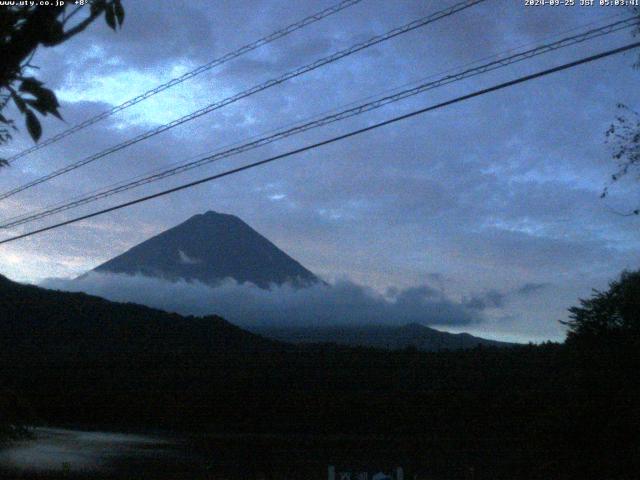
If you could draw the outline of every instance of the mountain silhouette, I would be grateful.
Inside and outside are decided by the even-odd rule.
[[[397,350],[412,347],[422,351],[463,350],[480,346],[487,347],[511,347],[517,344],[486,339],[466,333],[455,334],[438,330],[416,323],[398,326],[386,325],[352,325],[338,326],[334,325],[305,327],[287,326],[266,326],[248,328],[252,332],[278,341],[296,344],[317,344],[330,343],[352,347],[367,347],[390,350]]]
[[[173,281],[181,279],[214,285],[226,278],[231,278],[240,283],[250,282],[266,290],[272,284],[280,285],[289,282],[297,286],[307,286],[319,281],[317,277],[236,216],[209,211],[198,215],[135,246],[126,252],[96,267],[94,271],[165,278]]]
[[[283,348],[279,343],[245,331],[216,315],[202,317],[184,316],[136,304],[115,302],[82,293],[62,292],[14,282],[0,275],[0,351],[4,354],[37,355],[49,358],[77,358],[86,360],[90,358],[123,357],[134,354],[183,355],[209,355],[222,352],[246,352],[269,351]]]

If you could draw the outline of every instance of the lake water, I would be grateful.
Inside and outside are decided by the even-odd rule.
[[[380,462],[389,465],[405,464],[383,438],[368,437],[293,435],[203,434],[182,437],[177,435],[149,435],[51,428],[33,428],[34,438],[13,443],[0,451],[0,478],[19,478],[24,480],[91,479],[119,479],[190,480],[220,478],[232,479],[286,478],[327,479],[327,465],[337,463],[343,465],[374,465]]]
[[[169,478],[182,474],[201,472],[206,469],[206,462],[190,453],[188,446],[181,438],[144,435],[85,431],[56,428],[33,428],[34,438],[13,443],[0,451],[0,476],[10,474],[38,478],[45,478],[49,475],[74,477],[83,476],[100,478],[104,475],[116,477],[123,475],[129,476],[138,474],[148,476],[155,472],[158,478]]]

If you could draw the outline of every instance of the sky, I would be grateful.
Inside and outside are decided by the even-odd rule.
[[[522,341],[562,340],[568,308],[617,277],[624,270],[640,267],[640,218],[618,215],[640,205],[640,188],[633,177],[615,184],[604,201],[599,196],[616,166],[604,136],[622,103],[636,108],[640,102],[636,50],[461,103],[211,183],[16,242],[0,245],[0,273],[21,282],[38,283],[51,278],[72,278],[196,214],[211,210],[237,215],[325,281],[389,297],[389,292],[437,291],[452,307],[471,308],[475,320],[456,325],[439,318],[424,318],[424,323],[499,339]],[[457,14],[365,50],[216,111],[0,202],[1,218],[24,213],[130,178],[428,78],[437,78],[482,59],[562,38],[630,15],[622,7],[528,7],[520,0],[489,0]],[[42,122],[46,138],[170,79],[335,3],[323,0],[290,2],[285,0],[165,1],[127,1],[124,28],[114,33],[101,20],[62,46],[38,51],[32,63],[40,67],[35,74],[59,95],[64,122],[51,118]],[[7,190],[169,121],[334,52],[456,3],[452,1],[364,0],[358,4],[160,94],[0,170],[0,188]],[[277,154],[530,73],[632,42],[631,31],[624,31],[421,94],[370,113],[296,136],[84,207],[4,232],[6,237]],[[33,144],[22,129],[1,152],[8,157]]]

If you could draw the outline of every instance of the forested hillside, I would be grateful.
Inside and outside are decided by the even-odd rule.
[[[293,348],[251,335],[216,317],[189,319],[134,305],[117,304],[86,295],[62,293],[18,285],[2,279],[0,302],[3,349],[0,354],[0,370],[5,391],[15,392],[25,405],[21,420],[26,423],[84,426],[117,430],[154,428],[203,433],[277,434],[292,439],[301,434],[317,449],[328,435],[343,439],[343,450],[371,460],[383,450],[414,471],[427,473],[437,478],[627,478],[639,464],[638,418],[640,399],[637,377],[640,356],[636,344],[577,342],[506,348],[483,347],[464,351],[422,352],[412,349],[395,351],[315,345]]]

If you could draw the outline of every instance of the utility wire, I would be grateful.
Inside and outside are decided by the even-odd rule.
[[[152,175],[164,171],[162,166],[129,179],[124,179],[100,188],[40,208],[34,212],[28,212],[6,218],[0,228],[6,228],[23,224],[58,213],[105,197],[116,187],[147,178]],[[381,95],[398,92],[410,86],[415,86],[425,81],[448,73],[455,72],[455,67],[416,80],[351,102],[340,107],[336,107],[306,118],[302,121],[294,122],[262,132],[205,153],[200,154],[179,162],[175,162],[173,166],[181,166],[189,164],[205,155],[211,155],[239,145],[243,143],[303,122],[320,119],[330,113],[337,112],[342,108],[356,105],[360,102],[377,98]],[[466,63],[458,68],[469,67],[490,59],[498,59],[512,52],[516,52],[523,48],[528,48],[537,44],[530,42],[507,50]],[[559,32],[554,35],[544,37],[545,41],[603,22],[601,21],[594,21]],[[603,26],[603,34],[613,33],[612,28],[619,22]],[[599,28],[576,35],[578,37],[592,33],[598,33]],[[623,12],[604,18],[609,20],[623,16]],[[621,22],[623,28],[625,23],[630,22],[635,26],[634,16],[625,21]],[[566,42],[571,38],[565,38],[554,43]],[[99,194],[99,198],[94,197]]]
[[[172,163],[173,166],[183,165],[207,155],[219,152],[271,133],[308,121],[321,118],[329,114],[357,104],[361,102],[403,90],[410,86],[415,86],[433,78],[465,68],[480,64],[488,60],[499,58],[522,49],[535,46],[537,42],[528,42],[488,56],[483,57],[456,67],[447,69],[395,87],[377,92],[347,103],[304,118],[303,120],[292,122],[261,132],[212,150],[195,155],[187,159]],[[75,201],[89,195],[93,195],[124,184],[130,181],[137,180],[162,171],[164,167],[157,167],[130,178],[126,178],[102,187],[94,189],[58,202],[41,207],[34,212],[28,212],[5,218],[5,222],[22,219]],[[545,41],[557,38],[572,32],[578,31],[590,26],[624,16],[626,12],[621,12],[612,15],[558,32],[552,35],[548,35],[540,39]]]
[[[152,137],[170,129],[262,91],[304,74],[362,50],[427,25],[443,18],[448,17],[486,0],[467,0],[432,14],[391,30],[384,34],[375,36],[367,40],[306,65],[232,96],[211,104],[187,115],[148,131],[96,154],[78,161],[16,188],[0,194],[0,201],[32,187],[91,163],[110,154],[121,150],[148,138]]]
[[[249,44],[243,46],[237,49],[198,67],[184,74],[143,93],[114,107],[84,121],[56,135],[18,153],[7,159],[9,163],[54,143],[66,137],[136,104],[161,92],[225,63],[290,34],[309,25],[361,2],[363,0],[345,0],[337,4],[302,19]]]
[[[528,49],[536,45],[536,42],[528,42],[490,55],[485,56],[453,68],[449,68],[409,82],[391,88],[385,89],[339,106],[308,116],[301,120],[287,123],[275,128],[271,128],[230,143],[218,148],[192,156],[188,159],[177,162],[173,162],[173,166],[183,165],[207,155],[219,152],[271,133],[314,119],[318,119],[329,114],[357,104],[361,102],[403,90],[411,86],[415,86],[426,81],[460,69],[480,64],[488,60],[500,58],[514,52],[518,52],[524,48]],[[163,171],[163,167],[157,167],[133,177],[123,179],[112,183],[39,208],[35,211],[15,215],[5,218],[5,223],[32,217],[36,214],[47,212],[57,207],[64,206],[77,200],[83,199],[89,195],[94,195],[135,180],[143,179],[147,176]],[[619,12],[609,16],[556,32],[552,35],[546,35],[539,40],[543,41],[549,41],[594,25],[605,23],[613,19],[625,16],[625,12]]]
[[[517,54],[507,58],[471,69],[410,89],[341,112],[296,127],[256,141],[223,151],[218,150],[215,155],[210,155],[202,159],[181,162],[179,166],[161,172],[157,168],[153,175],[146,176],[140,176],[129,182],[123,181],[88,194],[84,197],[78,196],[73,199],[47,208],[35,213],[20,215],[6,220],[4,224],[0,224],[0,228],[7,228],[27,223],[73,208],[155,181],[190,170],[223,158],[235,155],[297,133],[321,126],[369,111],[382,106],[423,92],[436,87],[509,65],[516,62],[530,58],[534,56],[618,31],[635,23],[634,17],[598,28]]]
[[[186,189],[276,161],[288,157],[330,144],[404,120],[441,108],[513,86],[568,69],[640,47],[640,41],[624,46],[532,74],[528,75],[465,95],[399,116],[316,143],[281,154],[191,182],[91,213],[22,234],[2,240],[0,244],[8,243],[37,234],[101,215]]]
[[[122,182],[112,187],[107,187],[100,191],[41,211],[7,220],[0,225],[0,229],[12,227],[28,223],[71,209],[150,183],[226,158],[263,146],[293,135],[368,112],[438,87],[501,68],[553,51],[616,32],[634,25],[636,21],[635,16],[616,22],[547,44],[542,45],[501,59],[445,76],[437,80],[421,84],[384,97],[295,126],[241,145],[211,154],[193,161],[184,162],[175,167],[146,176],[137,178],[126,183]]]

